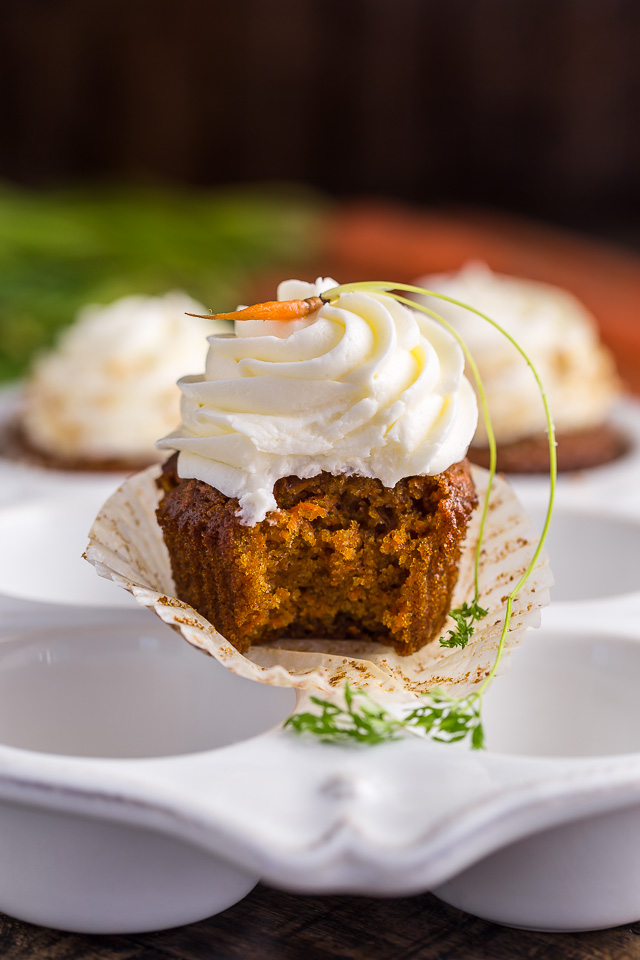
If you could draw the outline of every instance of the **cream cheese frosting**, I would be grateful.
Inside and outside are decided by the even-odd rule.
[[[122,459],[159,459],[155,440],[180,423],[180,393],[175,383],[184,370],[201,367],[206,357],[206,337],[213,332],[232,329],[229,323],[185,316],[185,312],[206,313],[205,309],[185,293],[177,291],[156,297],[132,296],[122,298],[106,306],[88,306],[81,310],[75,322],[62,335],[55,349],[40,358],[34,366],[25,393],[22,423],[27,438],[37,448],[58,457],[87,460]]]
[[[585,429],[603,423],[621,391],[611,356],[599,341],[594,318],[572,294],[555,286],[494,273],[483,263],[469,263],[458,272],[422,277],[416,284],[465,302],[486,314],[501,325],[521,345],[536,367],[547,394],[556,429],[561,432]],[[418,299],[453,325],[465,341],[477,365],[484,385],[496,440],[504,443],[535,436],[546,429],[543,405],[534,379],[524,359],[502,334],[481,318],[465,309],[438,299],[422,297]],[[486,446],[488,441],[484,423],[481,417],[472,445]]]
[[[477,402],[464,373],[464,356],[454,338],[439,323],[406,308],[384,294],[346,293],[302,320],[292,322],[236,321],[236,337],[211,336],[204,375],[182,377],[182,426],[158,443],[161,448],[179,450],[178,476],[198,479],[239,500],[238,516],[243,524],[254,525],[278,507],[272,490],[277,479],[291,475],[307,479],[323,472],[378,478],[389,488],[408,475],[436,475],[464,457],[477,423]],[[278,286],[278,300],[301,299],[319,295],[338,284],[327,277],[314,284],[288,280]]]

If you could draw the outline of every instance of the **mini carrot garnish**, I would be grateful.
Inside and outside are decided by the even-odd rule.
[[[325,301],[321,297],[315,296],[303,300],[271,301],[255,304],[234,312],[214,314],[200,315],[190,313],[186,314],[207,319],[236,320],[290,321],[304,318],[324,305]]]

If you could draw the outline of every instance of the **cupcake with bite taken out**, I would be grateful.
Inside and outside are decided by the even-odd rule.
[[[568,292],[548,284],[495,274],[484,264],[470,263],[455,273],[426,276],[415,282],[419,285],[471,305],[497,322],[523,347],[537,369],[546,392],[556,428],[558,468],[565,471],[588,468],[614,460],[626,450],[626,440],[609,421],[609,416],[622,391],[612,356],[600,342],[595,321],[582,304]],[[453,325],[463,337],[474,358],[482,378],[498,449],[497,469],[510,473],[546,473],[549,468],[549,451],[544,412],[537,386],[523,357],[500,332],[463,307],[435,298],[423,296],[416,298]],[[469,450],[469,459],[485,467],[490,462],[486,427],[481,419]]]
[[[477,499],[465,454],[477,423],[477,401],[464,373],[464,355],[454,339],[439,323],[409,310],[382,293],[347,292],[329,304],[321,298],[336,282],[322,278],[313,284],[292,280],[279,285],[276,302],[245,309],[235,317],[235,336],[211,335],[204,374],[182,377],[182,425],[158,444],[173,453],[158,480],[162,492],[157,517],[170,558],[177,595],[209,620],[240,651],[284,637],[379,640],[401,654],[411,654],[439,635],[449,609],[463,541]]]
[[[230,324],[186,315],[202,312],[203,308],[188,295],[177,291],[158,297],[128,296],[105,306],[86,306],[74,322],[62,335],[54,349],[37,359],[26,384],[20,414],[5,445],[10,456],[38,465],[69,470],[130,470],[160,459],[154,442],[180,421],[180,394],[175,382],[184,371],[205,362],[207,335],[231,329]]]

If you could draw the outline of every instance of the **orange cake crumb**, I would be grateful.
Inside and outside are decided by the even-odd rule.
[[[439,635],[449,608],[468,521],[477,499],[466,459],[434,477],[414,476],[400,480],[394,488],[387,488],[378,479],[322,473],[308,480],[290,476],[276,481],[274,493],[278,508],[254,526],[242,525],[236,515],[239,502],[201,481],[177,478],[175,455],[165,465],[159,482],[164,494],[156,514],[169,552],[178,596],[190,604],[241,651],[282,638],[370,639],[392,646],[398,654],[411,654]]]

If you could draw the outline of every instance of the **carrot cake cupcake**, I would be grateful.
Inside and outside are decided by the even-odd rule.
[[[182,425],[158,444],[173,452],[158,480],[163,494],[156,514],[169,552],[178,597],[195,608],[241,651],[285,636],[375,640],[392,646],[400,654],[411,654],[439,635],[449,609],[463,540],[477,498],[465,454],[477,424],[477,403],[464,371],[464,355],[453,337],[439,323],[406,308],[384,294],[348,292],[329,305],[319,298],[337,283],[322,278],[313,284],[290,280],[279,285],[274,320],[259,319],[260,310],[246,312],[235,322],[236,337],[210,336],[205,373],[181,379]],[[291,301],[306,301],[307,316],[284,321]]]
[[[231,328],[231,324],[188,316],[185,312],[202,313],[204,308],[184,293],[174,292],[159,297],[129,296],[105,306],[86,306],[79,314],[73,325],[63,332],[56,347],[36,361],[27,382],[18,421],[14,424],[5,447],[10,455],[35,464],[63,469],[102,470],[134,469],[160,459],[154,441],[180,421],[180,394],[175,381],[185,370],[204,363],[207,335]]]
[[[415,282],[419,285],[470,304],[504,327],[520,343],[536,367],[546,390],[557,432],[559,470],[576,470],[608,462],[623,453],[627,443],[607,419],[622,390],[611,354],[599,341],[595,321],[579,301],[568,292],[546,284],[493,273],[485,264],[470,263],[456,273],[427,276]],[[419,297],[419,301],[434,310],[460,331],[476,362],[483,381],[498,448],[498,469],[514,473],[547,472],[550,463],[543,408],[538,389],[524,359],[500,332],[466,309],[436,298]],[[485,425],[481,418],[469,451],[470,460],[487,467],[489,454]]]

